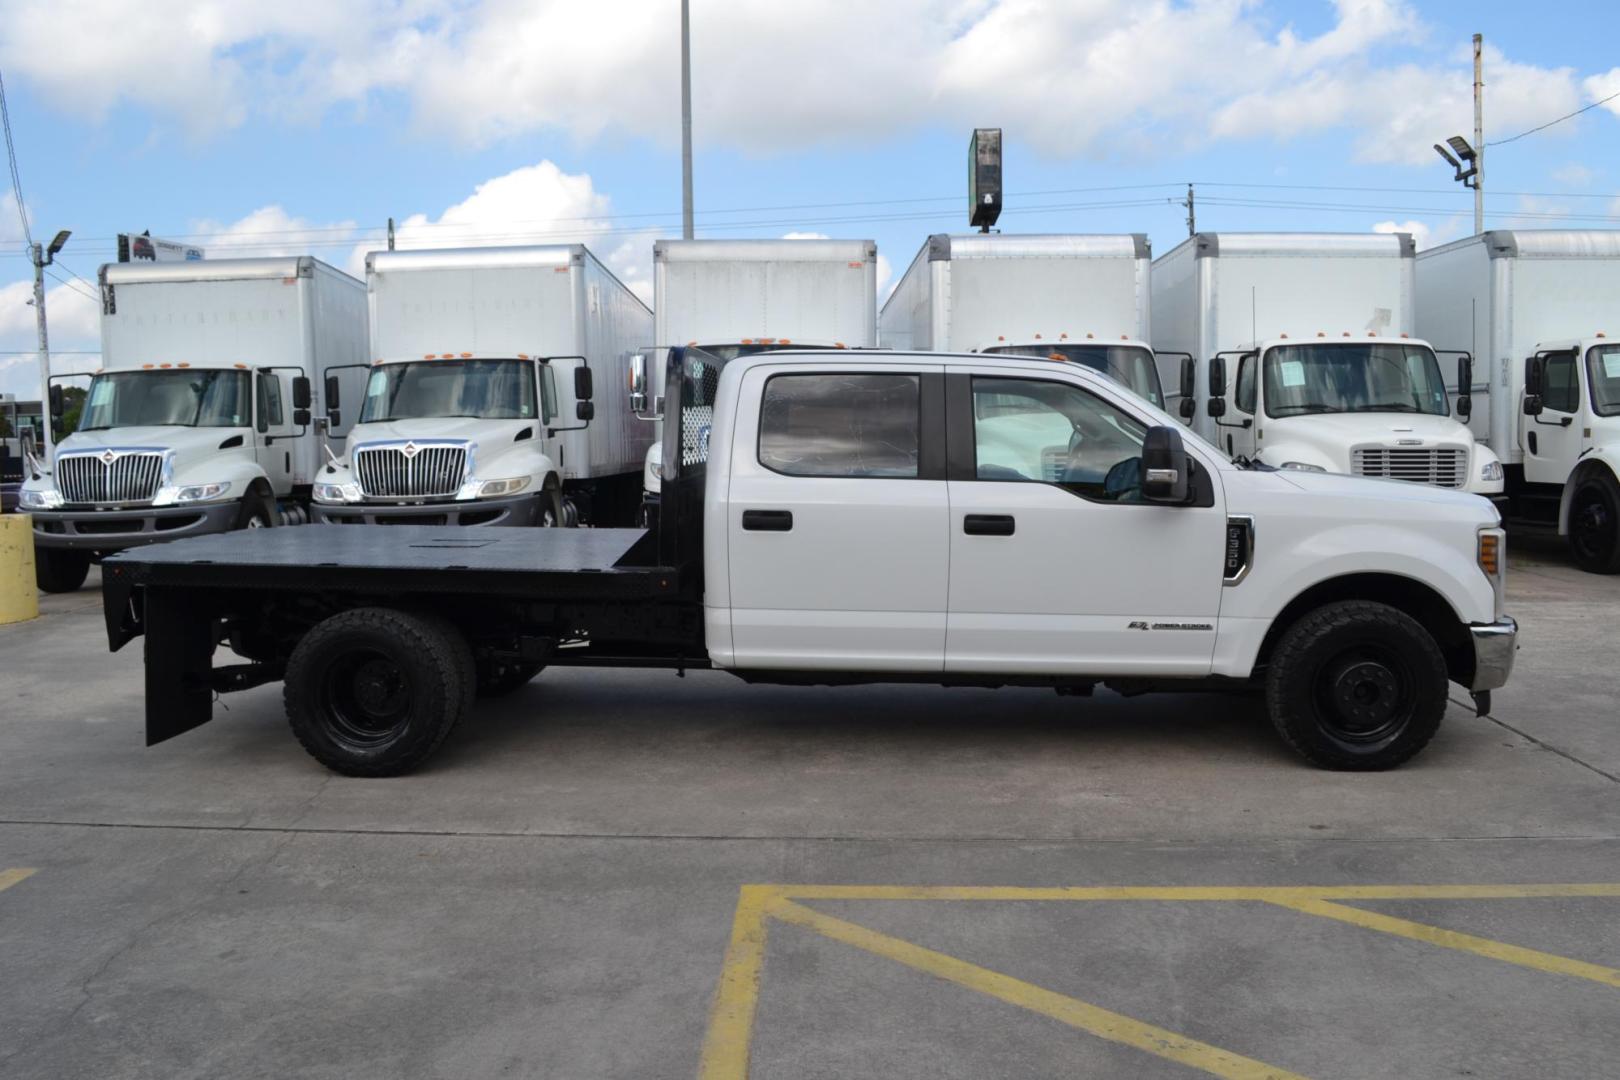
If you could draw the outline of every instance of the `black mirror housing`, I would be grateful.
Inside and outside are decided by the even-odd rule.
[[[1225,358],[1220,356],[1210,358],[1208,372],[1208,395],[1211,399],[1224,397],[1226,390],[1226,371]]]
[[[311,384],[307,376],[299,375],[292,378],[292,403],[294,410],[304,410],[306,414],[312,403]]]
[[[1456,402],[1456,410],[1458,418],[1466,422],[1471,418],[1472,407],[1471,404],[1471,395],[1464,393],[1459,396]]]
[[[1526,365],[1525,376],[1525,391],[1527,395],[1539,397],[1543,389],[1545,369],[1545,358],[1537,356],[1530,359]]]
[[[1196,399],[1196,362],[1193,357],[1189,356],[1182,360],[1180,372],[1180,395],[1184,401]],[[1192,413],[1184,412],[1183,416],[1191,416]]]
[[[594,419],[594,403],[588,400],[581,400],[576,403],[575,411],[577,420],[588,422]]]
[[[327,375],[324,382],[325,402],[329,415],[340,407],[340,381],[336,375]]]
[[[1539,394],[1527,394],[1523,401],[1523,411],[1526,416],[1539,416],[1543,410],[1543,403]]]
[[[326,416],[329,428],[336,428],[341,426],[342,420],[341,421],[342,414],[340,409],[336,408],[327,408]]]
[[[591,370],[583,364],[574,371],[574,397],[581,403],[589,402],[593,395],[593,383]],[[588,419],[581,415],[580,419]]]
[[[64,399],[61,385],[51,385],[48,392],[49,396],[49,412],[53,422],[60,422],[64,412]]]
[[[1142,497],[1145,502],[1182,505],[1188,501],[1189,487],[1189,462],[1180,433],[1167,425],[1149,428],[1145,435],[1142,450]]]
[[[1223,417],[1226,413],[1226,401],[1221,397],[1213,397],[1207,403],[1207,412],[1210,417],[1215,418]]]
[[[1179,414],[1183,419],[1190,420],[1194,418],[1196,414],[1196,401],[1192,395],[1184,395],[1179,402]]]
[[[300,427],[307,427],[311,421],[311,414],[309,408],[295,408],[293,411],[293,425]]]

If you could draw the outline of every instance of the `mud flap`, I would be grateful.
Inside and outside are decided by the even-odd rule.
[[[151,746],[201,726],[212,718],[211,670],[214,647],[212,621],[194,593],[150,587],[144,588],[146,727],[146,746]]]

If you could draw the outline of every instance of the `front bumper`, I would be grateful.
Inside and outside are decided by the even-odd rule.
[[[1515,619],[1505,616],[1496,622],[1485,624],[1473,624],[1469,627],[1473,642],[1475,658],[1474,675],[1470,690],[1477,693],[1502,687],[1509,679],[1515,661],[1517,626]]]
[[[468,525],[516,526],[523,527],[534,525],[540,518],[543,493],[530,493],[510,497],[482,499],[470,501],[411,504],[367,503],[344,504],[312,503],[313,520],[318,523],[347,524]]]
[[[107,552],[198,535],[228,531],[234,527],[241,513],[241,502],[233,500],[227,502],[103,511],[32,511],[35,543],[40,547]]]

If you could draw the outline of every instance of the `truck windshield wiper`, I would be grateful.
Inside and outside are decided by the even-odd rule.
[[[1329,413],[1343,411],[1335,407],[1322,403],[1297,403],[1280,406],[1277,408],[1284,408],[1301,412],[1322,413]]]
[[[1352,407],[1349,411],[1354,412],[1388,411],[1395,412],[1409,412],[1416,413],[1421,411],[1418,407],[1406,402],[1392,402],[1388,403],[1377,403]]]

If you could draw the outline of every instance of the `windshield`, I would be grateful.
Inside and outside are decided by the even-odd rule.
[[[97,375],[92,379],[79,431],[142,426],[246,427],[251,419],[248,372],[198,369],[158,371],[130,371]]]
[[[1589,378],[1593,411],[1602,416],[1620,415],[1620,344],[1593,347],[1588,354]]]
[[[365,423],[394,420],[459,416],[487,419],[532,419],[537,416],[535,375],[530,361],[477,359],[473,360],[433,360],[384,365],[372,368],[359,421]]]
[[[1435,355],[1427,346],[1386,343],[1343,343],[1276,346],[1265,353],[1263,376],[1266,415],[1276,418],[1316,413],[1391,412],[1449,415],[1449,402]]]
[[[1152,353],[1145,348],[1133,346],[1093,345],[1064,343],[997,346],[982,350],[989,354],[1029,356],[1077,363],[1107,375],[1162,409],[1164,404],[1161,385]]]

